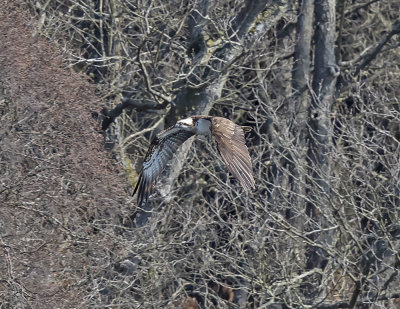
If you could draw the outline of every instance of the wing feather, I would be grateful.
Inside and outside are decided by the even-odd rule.
[[[132,197],[138,192],[137,200],[139,208],[142,203],[147,201],[159,176],[165,168],[167,164],[179,147],[185,141],[194,134],[193,132],[183,129],[171,127],[171,128],[159,133],[155,139],[152,142],[145,157],[141,172]]]
[[[228,169],[239,181],[244,188],[248,190],[255,189],[255,183],[253,175],[251,159],[245,141],[243,128],[237,125],[228,119],[220,117],[213,117],[211,130],[213,135],[216,139],[219,151]]]

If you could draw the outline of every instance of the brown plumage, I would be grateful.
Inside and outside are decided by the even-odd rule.
[[[245,142],[244,131],[242,127],[235,124],[231,121],[225,118],[219,117],[212,117],[212,124],[211,128],[212,134],[216,139],[219,151],[228,169],[240,182],[246,190],[255,189],[255,184],[253,176],[251,159]]]
[[[178,121],[177,124],[159,133],[151,144],[144,160],[143,167],[136,186],[133,195],[138,191],[138,206],[148,199],[158,178],[169,161],[182,143],[192,136],[197,135],[207,135],[211,134],[215,137],[219,151],[228,169],[239,181],[243,187],[247,190],[255,189],[255,182],[253,176],[251,159],[245,142],[244,131],[249,129],[249,127],[242,127],[225,118],[199,115],[200,116],[194,116]]]

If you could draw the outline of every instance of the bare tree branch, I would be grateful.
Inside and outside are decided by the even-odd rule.
[[[374,60],[379,53],[382,49],[390,40],[393,36],[399,33],[400,33],[400,23],[399,21],[394,24],[392,29],[379,43],[373,50],[366,54],[363,58],[365,58],[363,62],[359,65],[357,67],[354,73],[354,75],[358,75],[362,69],[363,70],[372,60]]]
[[[235,0],[144,1],[140,0],[73,1],[25,0],[0,0],[0,140],[0,248],[0,298],[2,307],[96,308],[101,307],[180,308],[184,305],[212,309],[243,308],[394,308],[399,303],[400,201],[400,117],[398,105],[400,86],[399,50],[393,36],[363,70],[373,63],[375,67],[361,78],[351,78],[352,74],[398,23],[399,0],[346,2],[347,8],[336,6],[339,25],[333,18],[333,1],[269,1],[260,15],[253,9],[262,2]],[[209,109],[210,114],[227,117],[239,124],[254,128],[245,138],[252,160],[257,190],[247,195],[226,171],[213,142],[197,139],[197,146],[190,149],[180,173],[167,198],[154,193],[145,209],[138,209],[130,196],[152,135],[178,118]],[[113,106],[104,115],[104,128],[116,117],[120,117],[102,139],[89,115],[104,106]],[[338,58],[348,84],[332,93]],[[334,33],[338,34],[336,55],[332,57]],[[141,211],[144,217],[133,218],[132,213]],[[117,106],[120,94],[126,95]]]
[[[233,37],[221,48],[216,51],[217,58],[212,61],[211,66],[216,66],[219,72],[218,76],[213,82],[202,89],[196,89],[184,88],[178,94],[175,101],[176,109],[172,108],[171,113],[178,111],[178,115],[203,114],[208,114],[216,100],[220,97],[228,75],[229,71],[223,71],[226,67],[223,65],[228,64],[242,52],[240,48],[237,47],[235,43],[242,41],[257,17],[271,1],[250,1],[246,1],[245,6],[236,18],[232,30]],[[190,140],[183,145],[181,150],[177,156],[173,159],[172,165],[174,168],[169,170],[163,181],[161,188],[161,192],[164,197],[168,195],[175,180],[180,173],[181,169],[187,153],[191,146],[193,140]],[[172,118],[176,119],[176,116]]]

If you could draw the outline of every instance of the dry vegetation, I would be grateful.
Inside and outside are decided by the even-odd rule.
[[[50,0],[0,0],[0,110],[1,124],[0,165],[0,308],[335,308],[400,308],[400,227],[400,26],[398,1],[341,0],[301,1],[229,1]],[[136,201],[130,197],[144,155],[153,135],[183,116],[204,113],[223,116],[254,129],[247,137],[258,190],[247,194],[226,171],[211,140],[200,139],[182,148],[187,160],[178,159],[162,178],[148,205],[153,212],[148,222],[135,222]],[[299,16],[298,2],[308,9]],[[105,130],[101,136],[96,112]]]
[[[63,55],[58,48],[42,39],[32,37],[32,31],[36,26],[24,7],[20,8],[12,1],[2,1],[0,19],[1,39],[0,58],[1,76],[0,80],[1,96],[1,136],[0,231],[1,235],[0,282],[0,308],[69,308],[82,306],[90,300],[89,294],[98,288],[95,284],[97,274],[104,268],[113,263],[109,255],[110,251],[118,252],[121,248],[115,240],[118,234],[115,226],[127,208],[117,166],[112,165],[108,154],[102,150],[101,135],[95,130],[96,123],[91,120],[91,111],[96,110],[101,101],[95,94],[94,89],[82,75],[71,72],[62,59]]]

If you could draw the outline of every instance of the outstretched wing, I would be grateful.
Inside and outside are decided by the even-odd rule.
[[[252,164],[248,149],[245,143],[244,132],[242,127],[225,118],[219,117],[213,117],[212,122],[211,131],[217,142],[219,151],[228,169],[239,181],[246,190],[255,189],[255,182],[253,177]]]
[[[172,127],[158,134],[152,142],[147,152],[139,178],[132,196],[133,196],[138,192],[137,200],[139,208],[144,201],[147,202],[149,196],[152,192],[157,179],[160,175],[166,166],[168,161],[172,158],[179,146],[190,137],[194,135],[194,133],[181,128]]]

